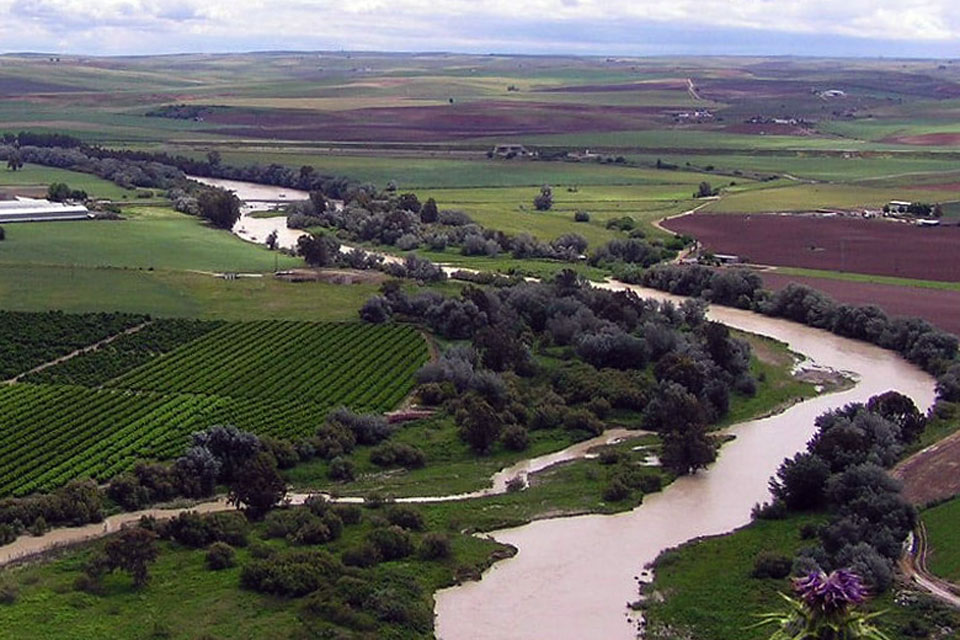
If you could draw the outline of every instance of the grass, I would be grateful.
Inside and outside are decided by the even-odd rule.
[[[777,592],[789,592],[788,580],[756,579],[750,576],[756,555],[765,551],[791,556],[810,542],[802,540],[798,532],[804,524],[820,522],[823,516],[805,515],[777,521],[758,521],[731,534],[699,540],[665,552],[657,560],[654,587],[664,598],[663,603],[652,598],[645,612],[649,625],[664,625],[691,630],[696,637],[714,640],[760,640],[770,637],[771,629],[747,629],[757,621],[754,614],[781,609],[783,604]]]
[[[113,310],[143,313],[164,317],[187,317],[233,319],[280,319],[328,321],[354,320],[363,301],[377,292],[378,286],[370,284],[339,285],[324,283],[285,283],[269,277],[240,279],[229,281],[198,273],[125,269],[0,265],[0,308],[11,310],[36,311],[56,309],[75,312]]]
[[[752,351],[751,364],[751,373],[758,382],[756,394],[751,397],[732,393],[730,410],[719,426],[726,426],[771,414],[786,408],[800,400],[809,398],[817,395],[816,385],[793,378],[792,370],[797,358],[784,343],[765,337],[740,331],[732,331],[734,336],[749,343]]]
[[[929,557],[928,567],[933,574],[954,582],[960,582],[960,528],[958,524],[960,520],[960,496],[923,511],[921,517],[927,529],[928,538],[932,552]]]
[[[135,269],[252,272],[273,271],[274,267],[287,268],[303,265],[301,260],[283,254],[271,252],[264,247],[241,241],[227,231],[214,229],[198,219],[166,208],[137,207],[124,210],[125,221],[78,221],[23,223],[5,225],[6,238],[0,251],[0,265],[54,265]]]
[[[750,576],[757,554],[768,551],[792,557],[796,551],[812,542],[801,539],[800,530],[806,524],[823,522],[826,515],[815,514],[793,514],[783,520],[768,521],[760,520],[729,534],[698,540],[666,552],[658,558],[653,588],[665,599],[652,598],[646,606],[645,613],[649,629],[665,625],[689,633],[693,637],[714,640],[763,640],[770,637],[773,628],[748,628],[757,621],[755,614],[784,610],[785,604],[777,593],[790,593],[788,580],[757,579]],[[901,630],[909,624],[919,624],[927,628],[933,625],[955,627],[960,617],[925,596],[914,596],[908,605],[894,601],[894,589],[867,603],[867,610],[884,612],[876,622],[890,638],[906,637]]]
[[[960,282],[954,282],[936,281],[854,273],[790,267],[776,267],[773,271],[779,274],[836,280],[869,283],[953,291],[960,291]]]
[[[0,169],[0,189],[35,197],[44,197],[50,183],[59,182],[68,184],[71,188],[86,191],[91,198],[122,199],[133,199],[137,191],[125,189],[113,183],[89,174],[26,163],[19,171]]]
[[[246,639],[311,637],[304,626],[300,603],[304,599],[272,597],[239,588],[240,568],[252,558],[247,548],[237,548],[235,567],[219,571],[206,569],[204,549],[190,549],[171,542],[160,542],[160,559],[150,567],[151,580],[143,590],[134,590],[127,575],[111,575],[104,580],[104,595],[93,595],[73,590],[73,583],[97,543],[64,553],[52,561],[8,570],[7,575],[21,587],[17,602],[0,608],[0,636],[23,640],[44,639],[53,635],[64,640],[84,640],[109,637],[134,639],[162,638],[189,640],[205,637]],[[382,584],[413,579],[423,590],[423,604],[432,609],[432,592],[454,583],[454,573],[461,567],[479,571],[485,567],[492,552],[502,547],[493,541],[453,533],[451,537],[452,558],[433,562],[415,557],[384,563],[363,572]],[[362,524],[347,526],[341,539],[318,547],[337,554],[359,542],[371,528],[369,521],[376,513],[366,509]],[[378,637],[399,639],[432,637],[393,625],[378,624]],[[268,543],[273,548],[287,548],[287,543],[274,540]],[[261,524],[250,537],[255,540],[263,529]]]

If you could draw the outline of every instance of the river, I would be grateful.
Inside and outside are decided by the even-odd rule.
[[[859,383],[847,391],[813,398],[777,415],[736,425],[727,430],[737,438],[723,447],[717,462],[704,472],[677,480],[660,493],[649,495],[637,509],[617,515],[595,515],[538,521],[516,528],[492,532],[494,539],[518,547],[518,556],[495,564],[480,580],[437,593],[437,636],[443,640],[626,639],[636,637],[636,626],[628,621],[627,602],[638,599],[636,576],[662,551],[697,537],[724,533],[748,523],[752,506],[769,498],[767,482],[783,459],[802,449],[814,432],[814,419],[823,412],[894,388],[912,398],[922,410],[928,408],[934,400],[934,379],[889,351],[790,322],[725,307],[711,307],[708,317],[732,327],[779,339],[818,364],[855,374]],[[610,282],[609,289],[633,289],[648,298],[681,300],[661,292]]]
[[[295,249],[299,238],[307,232],[288,228],[286,222],[286,216],[277,216],[265,218],[252,217],[252,213],[276,208],[281,205],[309,199],[309,195],[306,191],[247,182],[194,176],[186,176],[190,179],[205,185],[217,187],[233,192],[242,202],[241,215],[232,228],[232,232],[243,240],[264,245],[271,232],[277,232],[277,246],[286,249]]]
[[[737,438],[723,447],[717,463],[693,476],[680,478],[661,492],[647,496],[643,504],[631,511],[614,515],[593,515],[537,521],[520,527],[492,532],[494,538],[519,548],[517,557],[496,563],[480,580],[438,592],[436,601],[437,635],[441,640],[626,639],[636,637],[636,626],[628,620],[627,602],[638,599],[636,576],[663,550],[701,536],[723,534],[748,523],[752,506],[769,498],[767,483],[783,459],[801,450],[814,432],[814,419],[823,412],[893,389],[910,396],[923,411],[932,405],[935,396],[933,378],[895,354],[866,343],[842,338],[821,330],[737,309],[713,306],[707,316],[728,326],[780,340],[821,366],[852,373],[858,382],[852,389],[803,401],[778,415],[735,425],[726,431]],[[198,179],[202,182],[234,190],[245,203],[245,211],[255,210],[257,203],[291,201],[307,197],[305,192],[232,181]],[[245,214],[239,236],[250,240],[273,229],[294,233],[292,245],[301,232],[286,229],[285,218],[255,219]],[[598,285],[613,290],[632,290],[644,297],[680,302],[683,298],[613,281]]]

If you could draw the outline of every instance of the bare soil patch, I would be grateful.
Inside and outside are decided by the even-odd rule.
[[[893,470],[892,475],[903,482],[903,496],[915,505],[923,505],[936,501],[947,499],[960,493],[960,433],[955,433],[902,462]]]
[[[799,215],[742,215],[698,213],[665,221],[664,226],[673,232],[690,235],[701,241],[706,248],[717,253],[734,254],[752,263],[953,282],[960,281],[960,227],[950,226],[923,228],[907,224],[857,218],[827,218]]]
[[[671,109],[660,107],[643,107],[557,103],[479,101],[475,102],[409,107],[379,107],[326,112],[303,110],[279,110],[260,111],[238,108],[214,112],[207,117],[207,122],[231,126],[216,131],[228,135],[259,138],[397,142],[426,142],[479,137],[500,136],[510,139],[517,136],[647,129],[656,126],[659,118]]]

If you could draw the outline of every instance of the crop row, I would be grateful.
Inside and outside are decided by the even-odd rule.
[[[407,377],[426,360],[427,352],[423,337],[409,327],[351,324],[325,324],[294,322],[252,322],[227,325],[111,382],[110,386],[163,392],[198,393],[243,398],[262,398],[332,404],[354,394],[379,396],[401,371]]]
[[[0,311],[0,380],[6,380],[78,349],[95,343],[146,321],[146,316],[116,313],[67,314],[59,312],[47,312],[37,313]]]
[[[224,324],[219,321],[204,321],[188,319],[157,319],[137,332],[125,335],[96,350],[81,354],[48,368],[24,377],[25,382],[81,385],[94,387],[102,384],[150,361],[154,358],[200,337]]]

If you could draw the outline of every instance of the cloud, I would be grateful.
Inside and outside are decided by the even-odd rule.
[[[278,49],[439,50],[551,53],[559,52],[608,54],[701,53],[835,54],[841,51],[865,55],[916,55],[949,56],[960,53],[960,4],[952,0],[670,0],[355,0],[294,0],[269,3],[253,0],[0,0],[0,46],[4,51],[45,50],[81,53],[142,53],[190,51]]]

